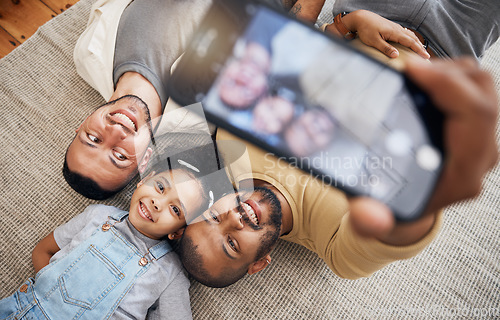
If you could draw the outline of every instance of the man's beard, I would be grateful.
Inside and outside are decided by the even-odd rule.
[[[145,121],[149,132],[150,140],[152,145],[155,146],[154,132],[152,126],[151,117],[149,109],[146,103],[139,97],[135,95],[129,94],[130,95],[125,95],[114,100],[108,102],[96,108],[98,109],[105,106],[114,104],[118,101],[124,99],[135,99],[139,101],[141,102],[134,101],[136,102],[133,103],[133,107],[139,109],[144,112],[145,116]]]
[[[281,228],[282,216],[281,205],[275,193],[271,190],[267,188],[263,187],[254,187],[254,192],[260,193],[262,197],[259,201],[259,203],[267,203],[271,210],[269,217],[269,221],[265,223],[259,223],[258,230],[266,226],[270,226],[270,230],[265,233],[260,240],[260,244],[256,256],[256,260],[262,258],[266,254],[270,252],[273,247],[276,243],[280,235]],[[243,215],[243,220],[254,229],[255,227],[250,221],[246,215]]]
[[[154,146],[156,146],[155,140],[154,137],[154,132],[152,127],[151,116],[149,110],[149,109],[146,104],[138,104],[138,107],[145,112],[145,119],[149,133],[150,137],[151,144]]]

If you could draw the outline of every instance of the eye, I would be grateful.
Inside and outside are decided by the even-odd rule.
[[[156,185],[160,193],[163,193],[165,191],[165,187],[162,182],[158,181],[157,180]]]
[[[88,139],[93,142],[95,143],[99,143],[100,141],[100,139],[95,136],[91,134],[87,134]]]
[[[122,153],[115,151],[113,151],[114,156],[119,160],[122,161],[127,160],[127,157],[122,154]]]
[[[178,207],[174,206],[171,206],[172,209],[176,215],[180,217],[181,215],[181,211]]]
[[[232,250],[235,250],[233,251],[237,252],[237,248],[235,243],[228,235],[228,243]]]
[[[219,221],[219,220],[216,214],[213,213],[215,212],[210,211],[209,214],[212,220],[213,220],[218,223]]]

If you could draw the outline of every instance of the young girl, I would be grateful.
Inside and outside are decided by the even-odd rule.
[[[102,205],[91,205],[83,212],[65,224],[57,228],[40,242],[33,251],[33,264],[37,273],[34,279],[30,278],[11,296],[0,301],[0,319],[94,319],[123,318],[144,319],[150,307],[156,307],[158,297],[163,294],[171,295],[175,305],[176,317],[182,319],[191,318],[188,290],[189,282],[182,270],[182,266],[167,240],[179,237],[186,223],[186,218],[190,219],[201,209],[205,209],[208,203],[200,170],[194,165],[184,160],[173,161],[169,158],[168,165],[170,170],[152,172],[138,184],[132,196],[129,211],[123,211],[115,207]]]

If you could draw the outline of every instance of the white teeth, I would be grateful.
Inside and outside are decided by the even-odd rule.
[[[248,213],[249,214],[249,218],[256,224],[260,224],[259,223],[257,216],[254,211],[252,207],[248,204],[247,203],[243,203],[243,205]]]
[[[140,206],[142,211],[147,218],[154,222],[151,216],[148,212],[147,208],[145,207],[143,203],[141,203]]]
[[[121,119],[122,119],[126,122],[129,123],[133,128],[135,132],[137,129],[134,122],[127,116],[121,113],[116,113],[113,115]]]

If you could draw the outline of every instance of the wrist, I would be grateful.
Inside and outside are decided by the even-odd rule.
[[[351,13],[347,12],[343,12],[338,14],[334,17],[334,23],[333,23],[338,33],[339,34],[344,38],[348,40],[353,40],[356,36],[356,31],[352,29],[351,30],[352,26],[350,23],[346,24],[345,22],[345,18]]]
[[[411,222],[400,222],[396,224],[396,225],[390,233],[382,237],[379,237],[378,240],[386,244],[392,245],[405,246],[413,244],[418,242],[427,236],[433,229],[436,223],[438,214],[442,211],[437,211],[430,214],[425,215],[421,218],[415,221]]]

